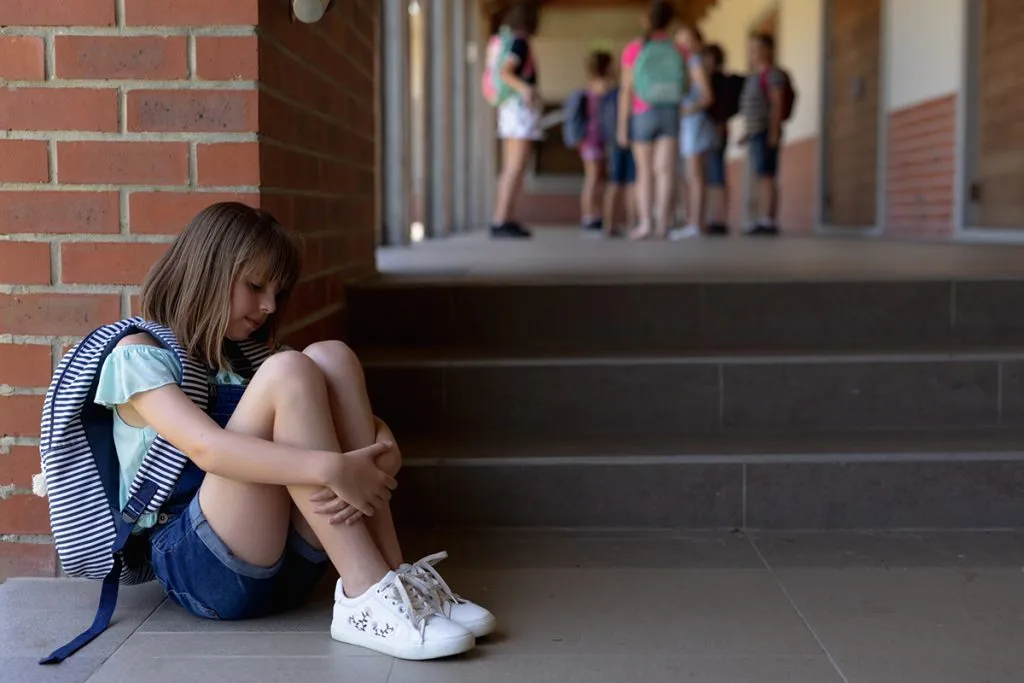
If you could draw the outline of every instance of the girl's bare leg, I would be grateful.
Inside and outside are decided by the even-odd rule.
[[[330,410],[341,450],[347,452],[371,445],[376,439],[377,423],[374,418],[367,393],[363,370],[355,353],[341,341],[326,341],[315,343],[302,352],[317,365],[326,380]],[[387,506],[376,511],[373,517],[367,518],[365,523],[378,548],[391,569],[396,569],[403,563],[403,556],[390,508]],[[401,457],[397,447],[377,460],[377,465],[394,477],[401,465]]]
[[[653,229],[652,210],[654,199],[654,185],[655,181],[654,160],[654,144],[647,142],[634,142],[632,146],[636,167],[636,200],[638,223],[630,234],[630,239],[643,239],[650,235]]]
[[[677,138],[662,137],[653,144],[652,162],[657,212],[655,226],[656,236],[663,238],[667,236],[668,231],[674,222],[674,215],[678,142]]]
[[[503,170],[498,184],[495,210],[493,216],[493,224],[499,225],[511,219],[513,209],[522,187],[523,180],[532,149],[532,141],[528,139],[504,139],[503,144]]]
[[[688,224],[698,226],[703,233],[706,224],[705,215],[705,200],[706,196],[705,175],[705,155],[702,153],[689,156],[686,160],[688,179],[688,189],[689,193],[688,204],[690,210]]]
[[[260,566],[271,566],[281,557],[291,521],[291,506],[293,502],[341,575],[346,593],[351,596],[360,595],[386,575],[390,568],[365,524],[331,524],[327,516],[315,512],[311,497],[318,489],[304,486],[284,487],[252,484],[207,474],[199,492],[200,506],[211,527],[232,552],[241,559]],[[330,409],[330,399],[325,376],[312,359],[298,352],[288,351],[273,355],[263,364],[250,383],[228,425],[228,429],[298,447],[342,452]]]
[[[617,184],[609,183],[606,187],[603,199],[603,209],[604,223],[603,230],[606,235],[612,235],[616,233],[616,227],[618,223],[618,199],[621,192],[621,186]]]

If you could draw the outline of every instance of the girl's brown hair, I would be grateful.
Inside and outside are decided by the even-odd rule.
[[[648,31],[646,38],[650,40],[651,34],[663,31],[668,28],[675,16],[675,10],[673,4],[665,0],[653,0],[650,7],[647,17]]]
[[[190,356],[211,368],[231,369],[223,345],[229,322],[232,287],[238,279],[244,277],[258,283],[277,285],[277,310],[252,337],[273,344],[282,307],[299,276],[300,265],[298,244],[270,213],[237,202],[224,202],[211,205],[196,215],[167,251],[151,269],[143,285],[141,294],[142,314],[145,318],[169,327]]]
[[[539,10],[535,0],[523,0],[510,9],[505,18],[504,22],[511,30],[525,33],[526,35],[531,36],[535,35],[539,26]]]
[[[610,73],[612,62],[612,54],[606,51],[600,50],[592,53],[588,56],[586,64],[586,72],[589,78],[607,78]]]

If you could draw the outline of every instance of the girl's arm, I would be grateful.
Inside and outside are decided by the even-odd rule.
[[[391,450],[392,443],[379,441],[365,448],[345,454],[296,448],[221,428],[213,419],[202,410],[174,383],[133,395],[127,405],[144,422],[180,450],[205,472],[244,482],[292,486],[298,485],[327,487],[365,514],[372,515],[374,509],[390,498],[390,492],[396,485],[394,478],[376,466],[373,459]]]
[[[684,107],[684,114],[692,114],[707,110],[711,107],[714,101],[714,96],[710,84],[710,80],[706,71],[700,63],[689,65],[690,79],[698,88],[701,95],[698,101]]]
[[[517,76],[515,71],[519,63],[518,57],[510,57],[502,66],[500,72],[501,77],[504,82],[519,92],[527,103],[532,103],[534,92],[533,87]]]

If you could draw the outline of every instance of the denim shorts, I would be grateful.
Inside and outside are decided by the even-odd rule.
[[[779,159],[779,147],[770,147],[768,143],[768,132],[760,132],[751,136],[748,144],[751,163],[758,177],[767,178],[773,178],[777,176]]]
[[[616,185],[630,185],[635,182],[636,176],[635,160],[630,149],[621,147],[614,143],[610,148],[608,156],[608,183]]]
[[[259,567],[236,557],[212,529],[202,512],[197,493],[188,506],[177,515],[153,528],[150,538],[151,563],[158,580],[171,600],[192,614],[203,618],[228,620],[254,618],[276,613],[302,605],[331,564],[326,553],[313,547],[293,529],[290,533],[282,557],[271,567]]]
[[[636,142],[652,142],[661,138],[678,138],[680,131],[680,106],[672,104],[668,105],[657,105],[639,114],[633,114],[630,118],[630,140]]]
[[[727,172],[725,156],[726,152],[726,145],[721,145],[713,148],[708,151],[705,156],[705,182],[707,187],[725,187],[727,180]]]
[[[680,125],[680,153],[683,158],[710,152],[715,147],[719,144],[719,133],[714,123],[707,114],[702,112],[683,116]]]

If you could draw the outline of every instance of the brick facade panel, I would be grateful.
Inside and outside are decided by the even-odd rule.
[[[888,137],[887,234],[905,237],[951,236],[954,228],[953,208],[956,158],[956,95],[951,95],[890,113]]]

